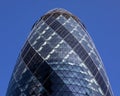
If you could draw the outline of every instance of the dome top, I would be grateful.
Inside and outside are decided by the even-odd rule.
[[[80,23],[80,27],[81,25],[86,32],[86,27],[85,26],[78,17],[77,17],[70,12],[62,8],[56,8],[54,9],[53,9],[44,14],[40,19],[35,22],[32,28],[32,30],[34,26],[38,24],[38,23],[41,19],[46,20],[49,16],[53,15],[52,16],[56,18],[60,15],[62,15],[67,19],[69,19],[71,16],[79,25]]]
[[[57,8],[53,9],[47,12],[43,17],[47,17],[52,14],[57,15],[62,15],[68,19],[70,17],[71,17],[76,20],[76,22],[80,23],[78,24],[82,23],[79,18],[74,15],[70,12],[62,8]]]
[[[72,15],[73,14],[68,11],[62,8],[56,8],[54,9],[53,9],[47,12],[48,13],[57,13],[58,12],[62,14],[63,13],[67,13]]]

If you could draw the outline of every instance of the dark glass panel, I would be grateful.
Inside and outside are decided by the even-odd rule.
[[[88,57],[88,55],[86,51],[84,50],[86,49],[82,49],[81,52],[78,53],[78,54],[83,61]]]
[[[108,89],[106,96],[111,96],[110,92],[109,91]]]
[[[75,48],[74,51],[78,54],[80,58],[84,61],[88,55],[84,48],[80,45],[82,44],[78,44]]]
[[[31,46],[29,51],[23,59],[26,64],[28,64],[28,63],[32,58],[35,53],[36,53],[34,49],[33,49]]]
[[[30,62],[28,66],[31,72],[34,73],[34,71],[39,67],[37,66],[41,66],[40,65],[43,61],[44,60],[40,57],[42,56],[40,56],[36,53],[35,55]]]
[[[86,58],[85,63],[93,75],[95,76],[98,71],[95,65],[90,57],[91,56],[87,57],[87,60]],[[95,72],[94,70],[95,68]]]
[[[100,73],[98,72],[95,77],[96,80],[101,87],[102,90],[105,94],[107,90],[107,87]]]
[[[74,49],[74,50],[76,53],[80,53],[83,48],[82,47],[79,43]]]
[[[25,95],[21,94],[23,95],[20,96],[24,96],[29,95],[27,96],[31,96],[31,95],[27,89],[26,91],[25,89],[24,94],[27,94]],[[35,96],[37,94],[32,94],[32,96]]]
[[[69,34],[65,39],[66,42],[73,48],[79,43],[72,34]]]
[[[93,72],[94,77],[98,71],[97,67],[94,67]]]
[[[40,65],[34,74],[35,74],[35,75],[42,84],[45,82],[46,78],[48,78],[49,75],[52,71],[50,67],[46,62],[42,62],[42,64],[40,64]]]
[[[50,18],[46,20],[46,22],[49,26],[55,19],[54,17],[50,17]]]
[[[55,30],[59,28],[61,25],[56,19],[50,26],[51,28]]]
[[[107,87],[104,80],[101,80],[102,79],[101,77],[100,81],[101,79],[100,85],[104,93],[106,93],[107,89]]]
[[[55,93],[59,92],[60,89],[64,87],[62,86],[65,84],[53,84],[52,87],[53,92]],[[51,96],[55,96],[57,95],[53,95]],[[66,89],[67,91],[67,88]]]
[[[66,28],[63,28],[65,27],[61,25],[61,27],[55,32],[57,33],[63,38],[70,33]]]
[[[30,47],[31,47],[29,43],[28,42],[27,40],[21,52],[22,53],[21,56],[24,57]]]
[[[58,85],[58,84],[63,85],[64,84],[62,80],[54,70],[50,76],[51,81],[53,85],[52,86],[54,87]]]
[[[52,84],[53,85],[50,78],[50,74],[48,74],[47,79],[46,77],[45,81],[43,85],[45,89],[49,92],[50,95],[53,91],[51,88]]]
[[[47,93],[48,91],[50,95],[52,93],[52,89],[51,88],[52,84],[50,76],[52,74],[52,70],[49,65],[45,62],[43,62],[39,67],[35,73],[34,73],[37,78],[40,82],[40,84],[41,82],[43,86],[47,91]]]
[[[14,88],[14,91],[10,93],[12,93],[12,95],[10,96],[17,96],[21,94],[21,92],[19,88]]]

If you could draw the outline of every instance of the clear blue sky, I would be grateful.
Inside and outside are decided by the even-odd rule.
[[[0,64],[1,62],[0,71],[0,96],[5,96],[5,95],[10,78],[19,53],[27,37],[30,32],[32,26],[36,20],[46,12],[54,8],[64,8],[68,10],[72,13],[80,18],[86,26],[89,33],[93,39],[94,42],[101,56],[105,66],[113,91],[115,96],[120,96],[120,0],[0,0]]]

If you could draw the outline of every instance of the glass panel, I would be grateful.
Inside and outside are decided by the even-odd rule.
[[[61,15],[57,18],[57,22],[58,20],[62,25],[65,21],[66,22],[67,19]]]
[[[62,42],[64,43],[60,44],[58,48],[55,48],[55,49],[58,54],[58,58],[57,56],[58,60],[60,58],[64,58],[71,50],[71,49],[67,43],[66,42]]]
[[[21,56],[24,57],[25,53],[26,54],[30,47],[30,45],[27,40],[23,48],[22,49],[21,54],[22,52]]]
[[[44,34],[41,35],[46,39],[50,37],[52,33],[53,35],[54,31],[52,28],[48,27],[48,29],[46,29]]]
[[[85,61],[86,66],[87,66],[93,75],[95,76],[98,71],[95,65],[89,56]]]
[[[78,65],[82,62],[76,53],[72,52],[74,53],[71,53],[67,59],[65,59],[65,62],[69,62],[73,64],[74,65]]]
[[[61,25],[56,19],[50,26],[52,29],[57,30]]]
[[[77,26],[76,30],[77,30],[83,35],[85,35],[85,33],[83,29],[84,28],[82,28],[79,26]]]
[[[70,33],[69,32],[68,30],[64,28],[65,27],[61,25],[61,27],[55,32],[57,33],[63,38]]]
[[[39,51],[39,52],[44,59],[52,50],[52,49],[49,44],[45,44],[47,45],[44,45],[41,51]]]
[[[81,40],[83,36],[82,35],[78,30],[74,30],[72,33],[79,42]]]
[[[16,71],[14,75],[16,81],[19,81],[21,77],[23,72],[25,69],[26,68],[24,63],[21,61],[19,65],[16,70]]]
[[[40,48],[45,41],[42,36],[41,38],[35,41],[36,42],[35,45],[32,46],[37,50]]]
[[[76,53],[77,54],[78,54],[80,58],[84,61],[88,56],[87,52],[86,52],[84,48],[83,50],[83,48],[80,44],[76,47],[74,48],[76,49],[74,49]]]
[[[92,49],[88,46],[88,42],[87,42],[83,40],[82,41],[81,43],[87,52],[88,52],[89,54]]]
[[[26,64],[30,63],[29,62],[32,58],[35,53],[35,51],[31,46],[29,51],[23,59]]]
[[[45,27],[46,29],[48,25],[45,23],[43,25],[38,27],[37,32],[40,33],[44,31],[45,29]]]
[[[71,23],[67,22],[64,24],[64,26],[68,31],[72,31],[75,26],[72,26]]]
[[[65,41],[73,48],[79,43],[72,34],[68,34],[70,35],[66,36]]]
[[[55,19],[55,18],[51,16],[51,17],[46,20],[46,22],[49,26]]]
[[[71,16],[69,19],[69,23],[73,26],[78,26],[78,24]]]
[[[31,72],[34,73],[34,72],[43,61],[44,60],[40,57],[41,56],[36,53],[35,55],[30,62],[28,66]]]
[[[58,44],[60,44],[58,43],[62,40],[55,32],[55,35],[50,37],[52,38],[49,40],[48,41],[51,47],[53,48]]]
[[[46,62],[44,62],[38,66],[38,68],[34,74],[36,77],[42,84],[45,83],[45,80],[47,80],[49,75],[51,74],[52,70],[50,67]],[[47,82],[47,81],[46,81]]]
[[[21,90],[26,90],[27,86],[28,83],[32,76],[29,70],[26,70],[23,74],[21,79],[20,79],[18,83],[20,86]]]

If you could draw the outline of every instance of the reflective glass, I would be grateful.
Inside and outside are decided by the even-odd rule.
[[[66,22],[67,19],[63,16],[61,14],[56,20],[60,22],[62,25],[65,21]]]

